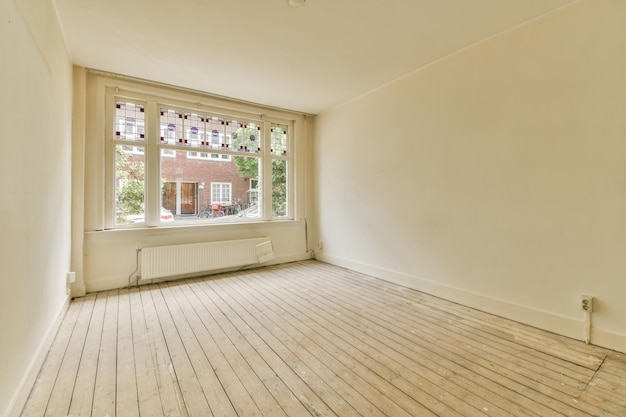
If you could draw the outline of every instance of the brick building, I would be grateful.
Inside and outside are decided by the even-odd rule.
[[[257,179],[249,176],[241,176],[233,157],[229,155],[221,155],[198,151],[185,151],[169,149],[168,157],[163,155],[161,165],[161,175],[163,183],[162,192],[162,206],[177,215],[192,215],[197,214],[210,204],[219,204],[226,209],[236,206],[247,207],[257,203]]]

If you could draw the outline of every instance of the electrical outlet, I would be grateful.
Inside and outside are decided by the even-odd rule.
[[[322,241],[318,241],[318,249],[322,250],[323,248],[323,243]]]
[[[590,295],[581,295],[581,306],[582,310],[589,312],[593,312],[593,299],[594,297]]]

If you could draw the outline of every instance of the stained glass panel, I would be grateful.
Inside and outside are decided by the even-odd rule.
[[[272,124],[271,131],[271,153],[275,155],[281,155],[286,156],[288,152],[288,130],[287,126]]]
[[[140,141],[144,141],[145,135],[145,119],[144,106],[133,103],[116,101],[115,118],[115,124],[114,129],[115,135],[115,139],[121,140]]]
[[[225,120],[221,122],[224,123],[224,127],[225,143],[221,144],[222,148],[233,150],[231,149],[237,149],[239,145],[235,140],[237,137],[237,132],[239,128],[239,122],[232,120]]]
[[[201,142],[203,142],[205,137],[205,124],[204,122],[205,118],[204,116],[192,113],[185,113],[184,118],[184,144],[195,147],[200,146]]]
[[[233,127],[231,131],[232,139],[232,146],[235,151],[250,153],[259,153],[261,150],[261,128],[258,124],[239,121],[233,121],[232,123]]]
[[[172,145],[177,144],[184,144],[183,127],[183,116],[181,112],[170,109],[161,109],[160,114],[160,139],[162,144],[168,144]]]
[[[212,149],[219,149],[223,147],[225,150],[226,146],[224,132],[225,122],[219,118],[211,117],[207,117],[206,122],[206,133],[205,144]]]

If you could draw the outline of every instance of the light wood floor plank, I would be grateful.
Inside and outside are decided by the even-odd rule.
[[[443,326],[454,332],[468,337],[478,342],[506,352],[510,352],[520,359],[533,363],[552,372],[556,375],[561,375],[586,384],[594,374],[595,370],[586,368],[536,350],[528,354],[527,347],[482,330],[482,326],[473,322],[466,323],[462,320],[468,315],[464,313],[458,314],[459,308],[456,312],[450,308],[450,303],[433,297],[429,297],[421,293],[401,287],[396,287],[389,289],[384,289],[387,294],[393,293],[394,307],[402,311],[413,309],[426,313],[417,316],[427,321],[436,327]],[[380,290],[381,286],[372,286],[372,291]],[[416,316],[412,313],[410,317]],[[369,285],[362,285],[363,288]],[[371,279],[366,282],[371,283]]]
[[[623,382],[623,375],[626,374],[626,354],[622,353],[614,352],[609,352],[605,360],[604,365],[604,371],[613,375],[617,376]]]
[[[158,384],[156,359],[153,353],[155,349],[149,337],[140,293],[138,288],[134,288],[130,290],[129,297],[131,313],[132,335],[133,348],[137,389],[137,396],[139,408],[139,415],[147,415],[159,417],[164,415],[163,408],[161,403],[160,388]]]
[[[363,314],[370,313],[372,328],[379,334],[386,334],[389,339],[394,340],[400,347],[406,339],[414,343],[422,343],[427,340],[428,345],[436,347],[437,353],[482,375],[486,376],[504,386],[523,395],[539,404],[543,403],[551,410],[570,416],[583,416],[587,414],[578,410],[573,406],[579,406],[571,398],[560,395],[553,388],[539,384],[509,368],[504,368],[505,363],[492,362],[489,357],[482,357],[472,350],[472,347],[457,343],[454,339],[445,336],[437,337],[432,334],[435,329],[415,327],[405,327],[405,336],[399,336],[403,329],[398,329],[398,333],[388,332],[389,327],[398,328],[397,323],[387,318],[385,312],[372,306],[368,307],[367,311],[358,309],[352,310],[344,306],[350,306],[350,301],[356,296],[355,292],[338,291],[337,289],[329,289],[330,281],[314,288],[317,293],[316,299],[322,300],[329,309],[335,308],[342,312],[340,319],[350,317],[353,322],[360,326],[361,331],[365,332],[369,330],[357,322]],[[335,300],[335,305],[328,304],[328,300]],[[342,294],[350,293],[350,297]],[[360,291],[356,287],[354,291]]]
[[[406,402],[412,400],[398,391],[389,393],[384,390],[393,388],[385,380],[369,370],[366,366],[351,360],[329,344],[323,343],[311,329],[296,325],[291,323],[301,323],[297,320],[293,320],[286,310],[271,303],[266,293],[263,299],[257,298],[258,302],[267,305],[271,311],[277,312],[278,316],[271,317],[266,315],[273,325],[277,325],[284,330],[291,330],[290,334],[299,340],[302,346],[313,355],[324,362],[338,374],[343,374],[343,379],[364,395],[379,409],[387,415],[411,415],[401,404],[413,411],[419,409],[423,414],[427,410],[417,404],[406,405]],[[238,299],[244,298],[240,296],[235,298],[229,298],[229,303],[236,304]],[[367,374],[370,384],[363,379],[363,374]],[[223,297],[232,291],[222,292]],[[376,397],[376,402],[370,399]],[[287,300],[283,299],[283,306]],[[229,282],[225,283],[232,288]]]
[[[145,286],[87,296],[71,303],[21,416],[26,417],[59,416],[124,417],[129,416],[206,417],[309,417],[408,416],[506,417],[562,416],[575,417],[626,417],[626,356],[481,312],[384,281],[315,261],[307,261],[254,270]]]
[[[555,386],[553,382],[552,388],[555,388],[557,391],[546,388],[539,385],[538,387],[540,391],[563,403],[571,405],[575,408],[593,415],[598,412],[595,408],[600,407],[605,407],[604,414],[602,415],[612,415],[614,407],[591,394],[587,390],[586,395],[587,401],[582,403],[576,400],[582,391],[570,391],[560,390],[558,384]],[[576,349],[584,355],[590,355],[599,358],[604,357],[608,351],[592,346],[588,346],[576,341],[566,340],[567,344],[577,344]],[[562,391],[571,395],[569,396],[560,394],[558,391]],[[562,406],[557,402],[553,402],[557,407],[557,408]],[[499,361],[499,363],[508,363],[511,361]],[[529,326],[519,326],[527,330]],[[580,390],[581,386],[577,384],[576,389]],[[531,331],[538,332],[537,330],[531,328]],[[458,306],[458,308],[467,309],[464,307]],[[451,306],[457,307],[455,305],[448,303]],[[557,339],[563,339],[562,337],[558,336]],[[511,322],[506,324],[510,326]],[[532,353],[537,352],[533,350]],[[564,384],[563,380],[560,382]]]
[[[415,345],[406,346],[396,335],[383,328],[379,331],[374,331],[371,324],[364,322],[362,314],[351,317],[349,311],[342,309],[345,305],[334,306],[325,302],[320,311],[325,311],[330,321],[334,321],[334,325],[352,333],[359,341],[362,346],[369,346],[396,361],[403,364],[406,370],[417,370],[419,377],[427,377],[438,383],[445,381],[456,382],[460,388],[464,385],[462,380],[455,380],[454,365],[443,367],[439,361],[432,361],[430,357],[438,355],[435,350],[417,349]],[[486,402],[493,400],[498,401],[497,397],[492,394],[479,399],[477,404],[480,409],[487,408],[495,412],[494,408]],[[464,398],[463,391],[457,388],[450,391],[459,394]],[[416,379],[411,373],[406,374],[407,378]],[[320,302],[321,298],[314,297],[315,301]],[[424,384],[416,381],[422,389]],[[469,401],[477,401],[470,398]],[[475,376],[471,375],[473,381]]]
[[[116,382],[116,416],[133,417],[139,416],[139,401],[137,387],[137,378],[135,364],[135,357],[133,340],[132,319],[130,304],[129,289],[122,289],[119,294],[117,333],[117,351]]]
[[[166,297],[180,334],[191,361],[198,376],[205,396],[209,399],[209,404],[214,416],[221,416],[236,415],[236,413],[225,387],[229,387],[230,395],[238,399],[237,404],[249,404],[253,402],[252,398],[245,396],[245,389],[225,356],[217,352],[219,348],[214,340],[220,337],[215,335],[216,325],[211,326],[211,332],[205,332],[192,305],[186,299],[176,288],[176,284],[162,284],[161,289]],[[256,408],[248,407],[241,410],[252,416],[260,414]],[[224,378],[220,380],[220,374]]]
[[[310,310],[314,310],[315,306],[307,306],[304,300],[296,301],[291,301],[292,295],[284,293],[278,288],[271,288],[258,296],[257,301],[269,307],[265,310],[272,312],[272,317],[267,317],[282,328],[288,327],[290,323],[299,323],[303,325],[293,326],[297,338],[307,337],[304,346],[308,349],[313,349],[313,354],[331,365],[334,370],[343,369],[344,377],[350,372],[354,374],[352,379],[348,381],[355,387],[361,391],[365,385],[370,392],[367,398],[387,415],[420,414],[431,414],[427,407],[414,399],[407,393],[414,392],[420,400],[439,412],[449,415],[457,415],[455,411],[447,407],[438,399],[423,393],[424,386],[427,382],[421,381],[414,385],[402,377],[397,371],[381,365],[372,360],[375,353],[371,351],[365,354],[347,341],[350,336],[346,333],[339,336],[330,329],[336,330],[332,324],[328,322],[323,325],[318,325],[297,312],[293,307],[294,303]],[[390,363],[390,358],[385,358],[385,362]]]
[[[297,401],[308,411],[314,410],[318,414],[330,417],[335,414],[320,398],[299,379],[296,371],[292,369],[280,358],[280,354],[275,351],[276,343],[266,344],[256,331],[258,322],[252,321],[250,316],[243,309],[235,309],[238,303],[233,304],[223,305],[222,310],[223,315],[228,317],[245,341],[250,344],[249,348],[253,349],[265,361],[265,365],[256,359],[256,363],[263,369],[269,384],[276,387],[273,391],[282,390],[279,394],[282,399],[281,404],[288,403],[282,406],[289,410],[293,409],[301,413],[300,407],[290,404]],[[205,309],[209,305],[214,305],[204,297],[198,295],[213,290],[223,298],[225,292],[218,289],[202,287],[196,279],[192,285],[183,288],[191,303],[196,303],[195,299],[203,299]],[[288,415],[293,415],[293,411],[288,411]],[[290,390],[291,395],[283,390]],[[243,342],[242,338],[238,338],[239,342]],[[254,354],[246,348],[250,355]],[[197,287],[198,291],[191,291]],[[247,353],[242,353],[247,357]],[[219,281],[215,280],[210,283]],[[279,382],[276,378],[283,382]]]
[[[306,410],[284,383],[268,365],[245,337],[239,331],[233,323],[238,316],[214,294],[209,293],[207,302],[211,302],[215,308],[211,308],[212,316],[229,342],[226,346],[232,349],[226,352],[233,369],[239,376],[251,397],[263,399],[262,402],[257,402],[259,409],[263,415],[273,415],[280,416],[295,415],[306,413]],[[192,297],[191,293],[187,291],[185,296]]]
[[[104,316],[107,299],[106,293],[100,293],[97,296],[89,325],[80,363],[75,383],[74,391],[68,415],[79,417],[80,416],[91,416],[94,393],[99,352],[104,320]]]
[[[519,350],[511,349],[506,346],[492,344],[490,339],[484,337],[479,333],[470,334],[466,331],[461,331],[453,322],[429,318],[433,314],[427,314],[426,310],[421,306],[416,305],[408,306],[404,303],[382,303],[376,300],[376,294],[372,292],[362,292],[365,301],[370,305],[375,305],[383,312],[387,313],[387,317],[381,317],[397,325],[401,325],[406,328],[413,328],[417,327],[428,330],[433,329],[430,333],[433,337],[443,338],[465,347],[473,352],[494,362],[501,363],[508,369],[539,383],[573,396],[579,396],[590,378],[580,380],[546,368],[535,362],[529,354],[524,358],[520,358]]]
[[[145,286],[140,288],[140,295],[143,307],[146,323],[147,338],[152,349],[153,362],[155,367],[155,374],[159,391],[161,404],[164,416],[169,417],[188,417],[188,413],[172,362],[165,338],[156,311],[150,291],[159,291],[153,287]]]
[[[92,416],[96,417],[105,416],[115,416],[116,404],[116,384],[117,374],[116,370],[117,356],[117,330],[118,320],[119,292],[116,290],[107,293],[106,304],[103,323],[103,327],[100,344],[97,367],[95,378],[95,384],[92,408]]]
[[[356,329],[337,324],[334,316],[308,302],[305,297],[295,301],[290,310],[296,322],[302,322],[325,338],[324,346],[330,346],[334,345],[343,350],[349,360],[358,359],[402,391],[405,395],[414,396],[422,402],[434,406],[434,411],[449,414],[454,412],[447,410],[443,410],[435,405],[439,402],[445,400],[445,396],[441,397],[441,389],[450,392],[455,392],[459,398],[448,395],[447,401],[463,415],[485,414],[497,416],[510,414],[498,406],[459,385],[451,384],[449,378],[450,374],[443,368],[437,366],[437,372],[433,372],[407,357],[400,355],[395,355],[385,347],[378,351],[375,347],[377,342],[366,339],[358,339]],[[290,296],[283,296],[277,287],[273,292],[280,301],[297,296],[297,292]],[[423,393],[432,393],[430,399],[424,398]],[[432,400],[437,397],[441,398],[432,404]],[[339,351],[335,349],[332,353],[339,355]],[[420,367],[419,372],[410,371]],[[510,408],[512,404],[507,402],[506,406]],[[415,411],[409,406],[408,411]],[[270,283],[263,285],[270,287]],[[399,398],[394,399],[400,403]]]
[[[174,370],[187,411],[190,417],[201,416],[212,416],[208,400],[205,396],[191,360],[188,355],[180,333],[176,325],[176,320],[174,316],[171,312],[163,295],[162,291],[150,291],[165,338],[172,362],[172,366]]]
[[[251,327],[257,336],[266,343],[280,360],[271,359],[275,357],[264,350],[258,350],[266,354],[266,362],[275,364],[272,369],[279,371],[284,380],[291,381],[290,386],[297,389],[297,397],[314,416],[318,414],[329,417],[333,414],[328,413],[329,408],[339,416],[355,416],[359,414],[348,404],[304,363],[296,358],[291,350],[276,337],[253,316],[240,309],[238,313]],[[210,291],[205,288],[197,287],[198,291]],[[249,339],[259,340],[250,335]],[[318,394],[322,404],[317,399]],[[299,378],[294,379],[294,375]]]
[[[287,323],[283,322],[265,321],[264,324],[267,329],[271,331],[274,336],[290,349],[291,352],[297,359],[302,361],[318,375],[322,378],[356,410],[363,415],[380,416],[384,415],[381,410],[377,409],[371,402],[348,381],[344,380],[342,372],[324,361],[308,349],[303,344],[304,338]]]
[[[473,370],[482,372],[486,370],[496,374],[500,384],[518,392],[522,393],[530,399],[544,404],[554,411],[569,416],[585,416],[593,408],[575,401],[580,392],[573,392],[568,395],[560,391],[558,386],[553,384],[546,384],[539,375],[531,376],[521,368],[516,368],[515,364],[511,364],[505,361],[494,360],[492,356],[481,351],[459,339],[453,334],[442,328],[433,328],[429,326],[412,326],[403,327],[401,317],[396,315],[394,308],[388,309],[393,313],[388,313],[387,309],[370,307],[370,312],[375,313],[377,325],[381,330],[398,327],[403,328],[407,331],[422,332],[419,336],[407,336],[408,340],[418,339],[427,340],[434,345],[439,347],[441,352],[445,352],[452,357],[456,357]],[[340,304],[348,299],[340,293],[329,288],[331,281],[315,290],[324,292],[319,294],[319,298],[326,300],[337,296]],[[352,293],[350,298],[354,298],[357,294]],[[356,311],[356,317],[363,312]],[[372,304],[376,301],[372,298]],[[441,331],[444,334],[438,335]]]
[[[84,304],[74,330],[71,335],[67,350],[53,389],[46,409],[45,416],[49,416],[64,415],[68,413],[75,389],[75,383],[81,358],[84,348],[87,333],[95,302],[95,295],[92,294],[85,297]]]
[[[565,359],[595,371],[603,360],[605,355],[604,351],[593,346],[587,346],[574,340],[546,332],[527,326],[520,326],[516,323],[476,310],[456,304],[452,304],[440,299],[402,287],[395,287],[392,291],[400,290],[423,301],[441,305],[452,306],[458,313],[457,319],[475,324],[487,332],[491,332],[501,338],[510,340],[525,347],[551,354],[558,358]],[[384,281],[369,278],[368,283],[379,285],[387,285]],[[348,276],[351,280],[363,278],[360,274]],[[338,274],[332,270],[331,274]]]
[[[82,298],[71,303],[60,326],[54,341],[47,355],[43,365],[22,413],[22,417],[39,417],[44,415],[47,406],[69,344],[72,333],[77,322],[82,308],[85,303]]]

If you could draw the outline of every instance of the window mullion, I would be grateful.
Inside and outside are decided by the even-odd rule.
[[[287,150],[288,148],[287,171],[286,179],[287,183],[287,218],[293,220],[295,217],[296,206],[295,201],[296,190],[295,177],[295,167],[296,165],[295,154],[296,156],[295,147],[296,127],[300,127],[293,120],[289,127],[289,132]]]
[[[260,180],[261,182],[261,192],[259,197],[261,201],[262,207],[263,220],[272,220],[272,162],[270,150],[271,146],[271,123],[267,121],[263,121],[263,138],[262,155],[263,153],[261,176]]]
[[[104,213],[104,229],[110,229],[114,227],[115,223],[115,192],[114,188],[115,178],[115,144],[113,138],[113,125],[114,117],[115,99],[112,94],[107,93],[105,100],[105,129],[104,148],[105,156],[104,160],[107,162],[104,168],[104,175],[106,180],[104,182],[104,205],[103,209]]]
[[[161,191],[160,174],[160,150],[159,146],[160,130],[159,109],[156,102],[150,102],[146,103],[146,144],[145,161],[146,196],[145,200],[146,226],[157,226],[160,221]]]

